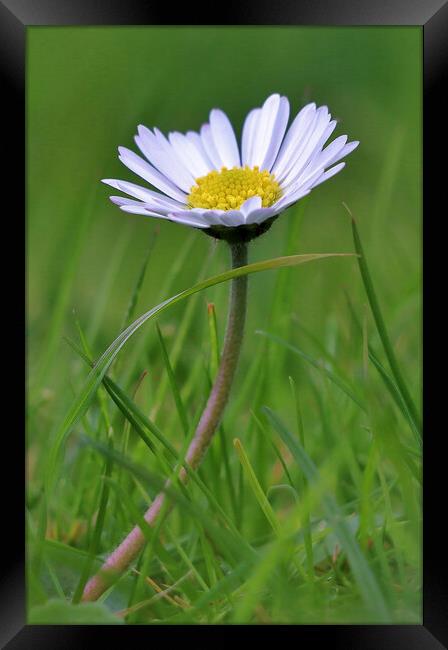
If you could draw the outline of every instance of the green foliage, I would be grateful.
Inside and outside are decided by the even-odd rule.
[[[420,35],[415,28],[96,28],[39,28],[29,28],[28,129],[28,320],[27,547],[28,622],[39,623],[338,623],[421,623],[421,425],[419,415],[420,323]],[[222,107],[239,126],[247,111],[275,91],[289,95],[294,113],[306,100],[326,104],[341,123],[336,132],[362,142],[341,173],[283,214],[250,249],[249,294],[247,330],[240,365],[224,420],[201,467],[184,487],[176,481],[184,452],[204,406],[220,358],[230,278],[226,246],[187,228],[123,213],[108,202],[103,176],[137,181],[116,159],[116,145],[133,146],[132,136],[139,122],[168,131],[198,129],[214,106]],[[168,476],[174,511],[154,529],[144,528],[148,543],[137,563],[96,604],[76,604],[86,579],[138,521]],[[287,267],[310,259],[308,251],[351,253],[356,256]],[[343,200],[357,218],[352,227]]]
[[[72,605],[65,601],[53,599],[50,599],[46,604],[32,608],[29,613],[28,623],[33,624],[55,624],[68,625],[72,624],[76,625],[101,624],[120,624],[124,622],[109,611],[107,607],[99,603],[84,603],[77,605]]]

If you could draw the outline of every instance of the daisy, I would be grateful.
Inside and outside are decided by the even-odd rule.
[[[232,241],[249,241],[267,230],[279,214],[308,194],[316,187],[339,172],[345,165],[341,160],[355,149],[359,143],[355,141],[347,143],[347,135],[341,135],[325,146],[337,124],[325,105],[317,108],[315,103],[308,104],[300,110],[288,129],[289,99],[274,93],[267,98],[262,107],[251,110],[245,119],[240,148],[229,119],[221,109],[213,109],[210,113],[209,122],[203,125],[199,133],[192,131],[186,133],[172,132],[166,138],[157,127],[152,130],[140,125],[134,140],[143,157],[124,147],[119,147],[119,158],[129,169],[159,191],[122,180],[104,179],[103,182],[131,197],[111,196],[111,200],[126,212],[155,217],[198,228],[217,238]]]
[[[347,143],[347,136],[340,136],[324,148],[336,125],[327,108],[309,104],[300,111],[288,129],[289,103],[285,97],[273,93],[260,108],[253,109],[246,118],[239,147],[230,121],[220,109],[212,109],[208,123],[202,126],[200,132],[170,133],[167,139],[156,127],[152,130],[139,125],[135,141],[144,158],[123,147],[119,147],[119,158],[126,166],[159,191],[143,187],[126,181],[107,179],[103,181],[133,198],[111,196],[123,211],[165,219],[201,229],[208,234],[229,243],[233,268],[240,271],[232,274],[227,324],[219,365],[209,397],[185,455],[185,464],[192,470],[198,469],[217,430],[229,397],[243,341],[247,300],[248,242],[266,231],[281,212],[308,194],[315,187],[340,171],[346,163],[338,162],[357,146],[358,142]],[[134,562],[145,545],[146,535],[138,523],[104,562],[99,572],[86,583],[82,597],[83,602],[96,601],[110,586],[111,582]],[[147,524],[154,527],[172,506],[167,489],[173,485],[170,478],[164,488],[154,499],[144,515]],[[189,475],[184,465],[180,469],[178,477],[183,484],[187,482]]]

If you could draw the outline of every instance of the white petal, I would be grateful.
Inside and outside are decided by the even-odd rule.
[[[215,168],[212,162],[208,156],[206,152],[200,135],[196,132],[192,131],[188,131],[186,134],[187,139],[194,145],[199,154],[202,158],[206,166],[209,171]]]
[[[219,155],[223,165],[229,168],[236,166],[240,166],[240,157],[237,143],[233,128],[228,118],[224,112],[218,109],[213,109],[210,114],[210,128],[215,147]]]
[[[227,211],[194,209],[189,211],[177,211],[172,213],[173,216],[181,218],[188,218],[192,213],[196,216],[194,217],[202,220],[206,227],[213,225],[223,225],[229,227],[241,225],[244,223],[244,217],[241,212],[231,210]]]
[[[322,148],[325,144],[333,132],[337,125],[337,120],[331,121],[323,132],[321,137],[315,144],[313,151],[309,157],[309,165],[313,165],[322,152]]]
[[[149,213],[154,216],[155,215],[162,217],[167,215],[172,210],[164,208],[155,204],[151,204],[144,202],[123,197],[113,196],[109,196],[110,200],[114,203],[120,207],[126,206],[126,211],[130,211],[134,213],[147,215]],[[136,208],[136,210],[130,210],[131,207]]]
[[[148,217],[156,217],[159,219],[163,219],[166,221],[173,221],[177,223],[180,223],[186,226],[192,226],[195,228],[209,228],[202,220],[196,219],[189,219],[183,216],[176,217],[172,213],[167,216],[165,215],[159,214],[156,212],[152,212],[146,208],[142,208],[131,206],[123,205],[120,209],[126,212],[130,212],[134,214],[141,214]]]
[[[315,168],[307,167],[299,177],[292,183],[286,188],[282,188],[284,191],[284,197],[289,196],[297,192],[302,191],[309,190],[318,179],[324,170],[322,167]]]
[[[313,185],[312,187],[313,189],[330,178],[336,174],[345,167],[346,162],[343,162],[336,165],[323,173]]]
[[[191,173],[195,179],[206,175],[214,168],[207,159],[205,154],[198,148],[197,143],[183,134],[176,132],[171,132],[168,137],[171,144],[178,157],[184,165]]]
[[[127,213],[137,214],[145,216],[151,216],[163,219],[166,218],[165,216],[160,214],[149,211],[143,204],[137,205],[137,201],[135,205],[131,204],[123,204],[119,206],[121,210]]]
[[[346,136],[341,136],[323,150],[313,166],[314,170],[320,170],[323,175],[325,169],[339,161],[353,151],[358,146],[359,142],[355,141],[345,145]],[[312,179],[311,187],[315,187],[319,184],[339,171],[345,164],[345,163],[331,174],[325,176],[321,182],[320,177]],[[308,178],[302,179],[302,183],[306,183],[309,187],[310,185],[309,179],[311,175],[307,174]],[[313,177],[315,177],[315,173],[313,171]]]
[[[129,199],[125,197],[119,196],[111,196],[109,197],[112,202],[120,207],[126,205],[139,207],[143,207],[143,202],[133,199]]]
[[[337,158],[339,152],[343,149],[348,136],[340,136],[333,141],[330,145],[323,150],[321,148],[321,144],[328,130],[326,130],[318,145],[316,145],[315,150],[309,161],[304,164],[298,164],[294,170],[294,174],[291,172],[283,182],[282,186],[285,190],[291,187],[295,187],[302,185],[310,179],[319,168],[323,173],[325,167],[328,166],[333,158]]]
[[[204,148],[208,157],[214,166],[214,168],[219,170],[223,165],[219,154],[215,146],[211,131],[210,125],[207,123],[202,126],[200,134],[201,140]]]
[[[225,212],[221,210],[207,210],[199,208],[195,208],[190,211],[196,213],[210,226],[217,225],[221,225],[219,226],[225,225],[221,217],[221,216]]]
[[[187,197],[176,185],[157,170],[139,156],[130,150],[123,147],[119,147],[119,159],[131,170],[169,196],[185,204],[187,201]]]
[[[209,227],[205,220],[199,217],[197,218],[193,218],[189,215],[181,214],[183,215],[178,215],[174,213],[170,213],[167,218],[171,221],[194,227],[201,228],[205,228]]]
[[[256,113],[249,123],[250,132],[251,150],[248,157],[247,164],[270,170],[281,144],[289,114],[289,103],[286,98],[281,97],[276,93],[266,99],[259,113]]]
[[[298,146],[304,139],[314,121],[316,112],[316,107],[315,103],[310,103],[301,109],[288,130],[285,137],[272,170],[277,179],[281,179],[289,165],[290,160]]]
[[[189,212],[187,215],[180,218],[173,218],[172,216],[173,210],[168,210],[163,209],[159,210],[159,208],[150,204],[121,197],[111,196],[111,201],[118,205],[120,209],[128,213],[137,214],[145,216],[150,216],[171,221],[175,221],[187,225],[201,228],[208,227],[200,215],[192,216]]]
[[[115,179],[102,179],[102,182],[106,184],[145,202],[151,202],[159,205],[168,210],[171,209],[183,209],[185,204],[179,202],[159,193],[129,182]]]
[[[135,141],[142,152],[153,165],[168,178],[180,188],[189,193],[191,187],[194,183],[194,178],[190,171],[181,163],[171,145],[159,130],[155,130],[155,134],[141,124],[138,128],[138,136],[135,137]]]
[[[359,141],[352,141],[344,146],[340,151],[331,158],[331,160],[328,160],[325,166],[331,165],[345,157],[355,149],[356,149],[359,144]]]
[[[277,112],[272,123],[272,127],[268,127],[271,132],[266,134],[267,148],[264,158],[260,165],[260,169],[271,171],[273,165],[277,157],[286,129],[289,117],[289,102],[286,97],[281,97]]]
[[[229,210],[227,211],[222,211],[219,216],[223,225],[229,227],[234,227],[242,225],[246,222],[243,214],[238,210]],[[204,218],[207,219],[208,217],[207,211],[204,215]]]
[[[252,162],[254,155],[256,142],[255,139],[256,127],[261,111],[260,107],[250,111],[246,118],[243,126],[242,139],[242,164],[243,166],[247,165],[251,167],[254,166]]]
[[[314,164],[308,165],[298,177],[291,183],[283,188],[285,190],[294,191],[301,187],[314,187],[319,184],[318,180],[326,168],[338,161],[354,149],[358,143],[352,143],[345,145],[347,136],[341,136],[337,138],[327,147],[321,153],[316,159]]]
[[[244,215],[238,210],[230,210],[226,211],[217,209],[213,210],[197,208],[193,211],[200,213],[201,217],[210,225],[220,225],[228,227],[235,227],[244,224]]]
[[[281,179],[282,185],[288,185],[289,183],[294,182],[297,177],[305,168],[322,138],[325,134],[329,125],[330,117],[327,107],[321,107],[316,111],[315,124],[310,130],[307,138],[307,133],[301,143],[300,142],[291,157],[289,164],[284,173]]]
[[[262,208],[262,201],[261,197],[257,196],[253,196],[248,199],[240,206],[239,210],[246,216],[251,212],[258,209]]]
[[[329,162],[335,157],[337,157],[338,153],[343,149],[347,141],[347,135],[343,135],[338,137],[334,140],[324,149],[316,152],[313,158],[310,162],[310,166],[315,168],[328,166]]]
[[[290,206],[295,203],[300,199],[309,194],[311,190],[308,188],[299,188],[299,189],[284,196],[276,203],[272,207],[276,215],[285,210]]]
[[[276,213],[273,207],[267,208],[261,208],[253,210],[247,215],[244,222],[248,225],[255,223],[259,224],[265,221],[276,214]]]

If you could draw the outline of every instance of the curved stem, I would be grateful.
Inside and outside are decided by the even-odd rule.
[[[228,318],[221,360],[217,375],[208,400],[186,454],[186,460],[192,469],[196,469],[200,464],[209,446],[213,436],[221,420],[228,399],[239,357],[243,336],[246,311],[247,285],[247,275],[232,279]],[[83,601],[96,601],[110,585],[112,580],[125,571],[138,555],[145,543],[145,537],[140,527],[136,526],[106,560],[98,573],[89,580],[85,587],[82,598]],[[150,526],[154,526],[167,499],[166,492],[160,492],[143,517]],[[236,243],[230,245],[232,257],[232,268],[236,268],[247,264],[247,243]],[[178,477],[185,483],[187,479],[187,471],[182,468]]]

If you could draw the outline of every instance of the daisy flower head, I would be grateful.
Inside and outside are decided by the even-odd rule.
[[[347,135],[341,135],[325,146],[337,124],[325,106],[317,107],[314,102],[304,106],[287,129],[290,109],[288,98],[274,94],[267,98],[263,105],[250,111],[244,122],[240,147],[228,117],[221,109],[214,109],[210,112],[209,121],[197,132],[190,131],[185,134],[173,132],[166,137],[156,127],[152,131],[141,124],[134,139],[143,157],[124,147],[119,147],[119,158],[126,166],[154,188],[143,187],[123,180],[104,179],[103,182],[131,197],[111,196],[111,200],[126,212],[155,217],[202,229],[206,234],[231,242],[248,241],[267,231],[279,214],[308,194],[316,187],[339,172],[345,165],[341,160],[355,149],[359,143],[355,141],[347,143]]]

